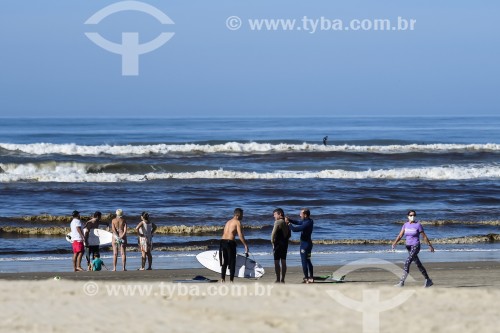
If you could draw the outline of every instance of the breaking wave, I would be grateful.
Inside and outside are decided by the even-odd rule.
[[[0,143],[0,148],[12,151],[17,151],[33,155],[50,155],[48,154],[91,156],[104,155],[152,155],[175,154],[202,154],[225,153],[271,153],[302,152],[345,152],[391,154],[420,152],[421,153],[466,152],[500,152],[500,144],[491,143],[485,144],[419,144],[397,145],[331,145],[327,146],[307,143],[298,144],[280,143],[279,144],[250,142],[248,143],[229,142],[221,144],[196,144],[192,143],[176,144],[132,145],[88,145],[43,143],[21,144]]]
[[[178,179],[182,180],[197,179],[236,179],[251,180],[284,179],[386,179],[394,180],[407,179],[444,180],[500,179],[500,165],[496,164],[482,165],[471,164],[467,165],[456,165],[429,167],[386,169],[359,171],[336,169],[317,171],[285,171],[263,172],[237,171],[218,169],[220,170],[207,170],[191,172],[134,174],[126,173],[96,173],[90,170],[90,164],[65,162],[58,163],[54,162],[45,162],[41,163],[13,164],[0,164],[0,168],[4,170],[0,175],[0,183],[25,181],[38,182],[95,182],[99,183],[120,182],[136,182],[150,180],[157,180]]]

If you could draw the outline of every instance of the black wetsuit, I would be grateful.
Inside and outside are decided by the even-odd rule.
[[[100,255],[100,250],[99,245],[88,245],[86,251],[86,259],[89,266],[95,257],[96,255]]]
[[[283,221],[283,228],[286,228],[286,236],[284,235],[284,231],[280,229],[277,230],[275,235],[274,244],[273,254],[274,256],[274,260],[282,260],[280,259],[286,260],[288,248],[288,241],[290,237],[290,231],[288,226]]]
[[[233,240],[229,240],[223,239],[220,241],[219,256],[219,261],[221,265],[221,279],[225,281],[227,267],[229,267],[230,273],[230,281],[233,281],[235,273],[236,267],[236,242]]]
[[[292,231],[297,232],[301,231],[300,244],[300,252],[303,271],[305,278],[313,278],[313,266],[311,260],[311,254],[313,246],[311,236],[313,231],[313,227],[314,223],[312,219],[306,218],[300,221],[289,220],[292,225],[289,226]]]

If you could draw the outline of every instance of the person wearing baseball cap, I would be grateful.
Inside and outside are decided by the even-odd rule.
[[[81,267],[81,263],[84,251],[84,237],[82,229],[82,224],[80,218],[80,212],[75,209],[72,213],[72,220],[70,225],[71,231],[71,236],[73,252],[73,260],[72,258],[73,265],[74,272],[83,271],[85,270]]]

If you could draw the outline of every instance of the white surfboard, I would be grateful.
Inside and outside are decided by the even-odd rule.
[[[112,233],[102,229],[99,229],[95,228],[97,229],[92,229],[92,231],[89,235],[88,240],[88,245],[92,246],[103,245],[111,244],[112,242],[112,237],[113,237]],[[71,237],[71,233],[66,234],[66,240],[71,243],[72,242]]]
[[[235,276],[242,278],[259,278],[263,276],[265,272],[264,268],[258,263],[252,259],[246,257],[245,255],[237,254],[236,259],[236,269]],[[204,251],[206,252],[199,253],[196,257],[201,264],[208,269],[221,274],[221,268],[219,260],[219,251]],[[226,274],[229,275],[230,273],[228,267]]]

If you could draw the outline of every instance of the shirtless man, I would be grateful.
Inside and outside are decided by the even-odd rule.
[[[230,282],[233,282],[235,273],[236,257],[236,245],[235,238],[236,233],[245,248],[245,252],[248,256],[248,248],[242,230],[241,221],[243,218],[243,210],[237,207],[234,211],[234,215],[232,219],[226,222],[220,243],[219,254],[219,259],[221,266],[221,282],[225,282],[226,272],[228,265],[230,270]]]
[[[126,236],[127,230],[127,225],[125,220],[123,217],[123,211],[120,209],[116,209],[116,218],[112,220],[112,226],[111,226],[113,237],[112,247],[113,249],[113,271],[116,271],[117,257],[117,251],[118,245],[120,248],[121,257],[122,259],[123,271],[126,271],[126,256],[127,234]]]

